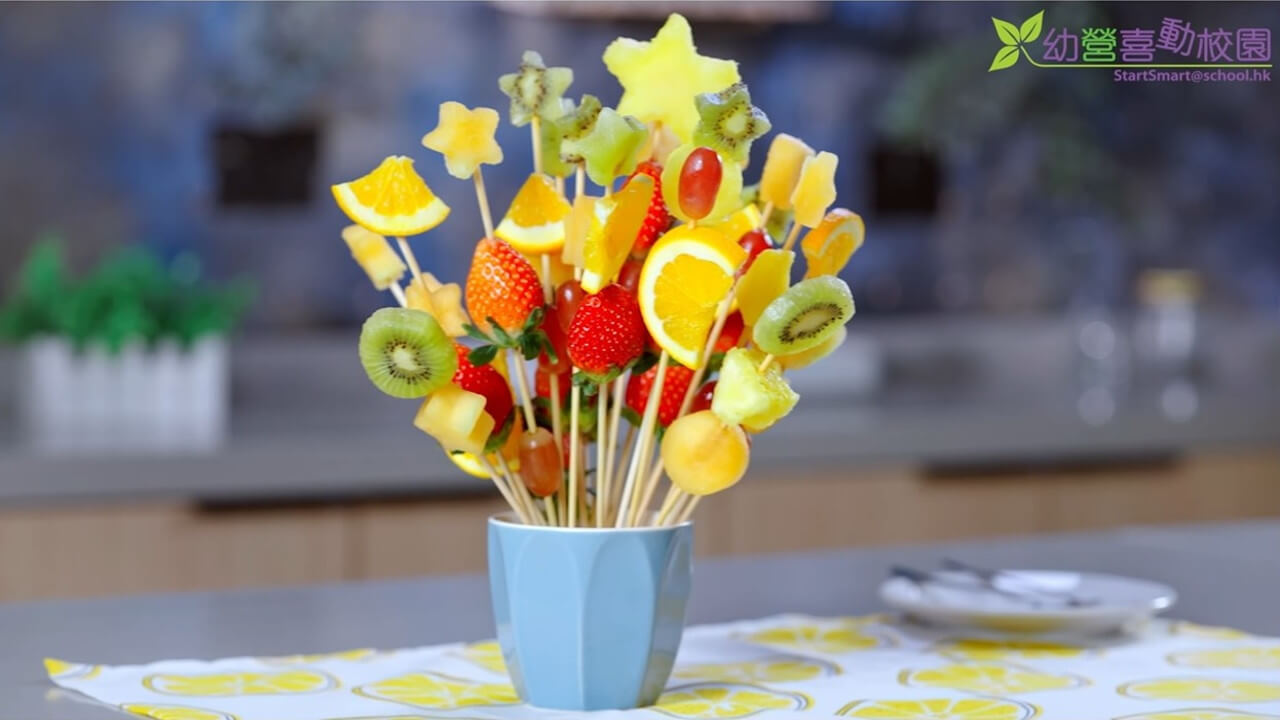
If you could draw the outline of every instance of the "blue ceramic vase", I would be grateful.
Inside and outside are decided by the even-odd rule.
[[[488,528],[488,564],[497,635],[511,679],[521,698],[537,707],[567,710],[629,709],[654,704],[666,684],[680,643],[691,584],[692,526],[688,523],[679,526],[614,529],[543,527],[512,523],[500,517],[490,517]]]

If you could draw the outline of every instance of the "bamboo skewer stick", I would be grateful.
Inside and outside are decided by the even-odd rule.
[[[758,371],[763,374],[771,365],[775,361],[775,356],[771,354],[767,354],[758,367]]]
[[[513,350],[508,350],[508,372],[516,378],[521,401],[521,405],[524,413],[525,425],[531,432],[536,426],[536,418],[531,399],[523,356]]]
[[[690,520],[694,512],[699,501],[701,500],[702,496],[688,496],[688,500],[683,509],[673,524],[682,524]]]
[[[614,476],[610,482],[610,503],[611,513],[616,513],[620,502],[620,490],[625,479],[626,466],[625,459],[630,456],[633,451],[638,429],[634,426],[629,426],[625,441],[622,447],[621,453],[616,456],[619,460],[615,463]]]
[[[513,473],[505,457],[500,452],[494,454],[497,458],[499,467],[510,485],[514,488],[513,492],[523,504],[537,525],[547,525],[544,519],[527,487],[518,473]]]
[[[407,299],[403,290],[397,282],[391,284],[388,288],[400,306],[401,307],[407,307],[408,305]]]
[[[579,446],[580,442],[579,423],[581,392],[579,386],[574,385],[571,391],[570,426],[570,456],[567,521],[568,527],[575,527],[577,519],[579,462]]]
[[[783,251],[790,251],[795,244],[802,226],[797,222],[793,222],[784,243],[782,247]]]
[[[639,437],[631,459],[631,463],[623,489],[616,527],[624,527],[633,504],[632,498],[639,475],[643,472],[643,466],[650,451],[650,442],[652,438],[664,382],[669,358],[668,353],[663,349],[659,357],[655,379],[651,389],[639,432]]]
[[[408,265],[413,276],[420,285],[424,291],[428,291],[427,285],[423,276],[418,262],[410,246],[405,238],[397,236],[396,239],[398,246]]]
[[[676,506],[679,496],[674,492],[668,492],[659,510],[655,525],[664,525],[670,517]]]
[[[521,505],[512,494],[502,477],[497,470],[485,455],[481,454],[479,460],[489,474],[500,493],[524,523],[529,524],[532,522]]]
[[[612,503],[614,467],[618,464],[618,449],[619,427],[621,423],[621,411],[624,398],[626,382],[620,376],[614,382],[609,421],[609,435],[606,442],[609,449],[604,470],[598,481],[598,503],[602,501],[606,516],[603,522],[607,523],[613,507]]]
[[[490,238],[494,237],[494,229],[490,207],[486,192],[481,168],[477,165],[473,177],[482,221],[485,232],[485,237]]]
[[[764,229],[766,226],[774,210],[774,205],[772,201],[768,201],[764,206],[762,211],[760,220],[756,229]]]
[[[541,118],[534,114],[530,123],[532,150],[535,172],[541,174],[543,167],[543,162],[540,132],[541,122]]]
[[[585,168],[580,162],[575,169],[575,198],[584,194],[585,190]]]
[[[548,519],[549,524],[552,526],[559,526],[558,514],[556,513],[557,504],[553,495],[549,495],[543,498]]]
[[[607,401],[609,390],[609,382],[600,383],[597,389],[596,461],[595,480],[595,526],[599,528],[603,527],[604,508],[603,501],[605,496],[602,490],[607,476],[607,471],[610,445],[607,441],[608,410]]]

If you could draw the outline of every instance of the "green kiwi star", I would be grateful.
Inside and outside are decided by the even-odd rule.
[[[695,103],[699,118],[693,132],[692,141],[694,145],[708,147],[740,163],[746,162],[752,142],[771,130],[771,124],[764,112],[751,104],[749,91],[745,83],[738,82],[717,93],[704,93],[696,96]]]
[[[584,159],[587,176],[595,183],[602,186],[609,185],[615,178],[633,171],[637,163],[637,153],[648,137],[648,130],[644,123],[631,116],[622,115],[611,108],[602,108],[588,132],[575,139],[565,139],[562,143],[562,155],[567,158],[580,157]]]
[[[573,80],[573,70],[566,67],[546,67],[540,54],[530,50],[524,52],[520,66],[515,73],[505,74],[499,77],[498,86],[511,99],[510,118],[514,126],[525,126],[536,116],[546,121],[557,120],[564,111],[562,100],[564,94]]]

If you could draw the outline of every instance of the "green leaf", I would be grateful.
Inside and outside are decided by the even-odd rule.
[[[492,345],[485,345],[472,350],[468,354],[468,361],[475,366],[481,366],[486,365],[494,360],[499,350],[498,346]]]
[[[499,325],[493,317],[485,318],[493,330],[499,345],[505,348],[512,348],[516,346],[513,338],[504,328]]]
[[[475,325],[468,323],[463,326],[464,331],[466,335],[472,338],[485,343],[492,343],[492,338],[485,334]]]
[[[1019,30],[1012,23],[992,17],[992,20],[998,36],[1003,43],[1008,46],[1016,46],[1019,42]]]
[[[1041,33],[1043,20],[1044,10],[1041,11],[1030,17],[1022,23],[1018,33],[1020,39],[1022,43],[1030,43],[1037,39]]]
[[[632,426],[639,427],[642,423],[642,417],[636,412],[632,408],[624,406],[621,410],[621,416],[627,420]]]
[[[1013,65],[1017,62],[1020,53],[1018,46],[1008,46],[1000,49],[996,54],[988,70],[990,72],[1007,68]]]

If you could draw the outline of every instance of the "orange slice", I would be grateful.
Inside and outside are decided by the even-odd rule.
[[[580,284],[587,293],[595,293],[611,283],[626,260],[647,214],[654,187],[653,178],[639,173],[619,192],[600,201],[610,207],[607,220],[599,233],[588,233],[583,249],[583,273]]]
[[[426,232],[441,223],[449,214],[450,208],[435,195],[413,168],[413,160],[403,156],[388,156],[375,170],[357,180],[332,186],[332,191],[338,205],[353,222],[375,233],[400,237]]]
[[[801,249],[806,259],[806,279],[822,275],[837,275],[844,267],[852,255],[862,246],[865,236],[865,227],[863,221],[859,215],[843,208],[832,209],[825,215],[819,226],[808,232],[801,242]]]
[[[506,214],[495,230],[495,235],[525,253],[546,253],[561,249],[565,240],[565,220],[570,213],[571,207],[556,189],[554,182],[548,175],[536,173],[529,177],[518,192]]]
[[[688,367],[695,368],[700,364],[702,351],[719,306],[733,285],[734,274],[745,258],[743,249],[714,228],[679,226],[666,234],[652,247],[641,272],[638,290],[638,297],[646,327],[656,342],[675,360]]]

